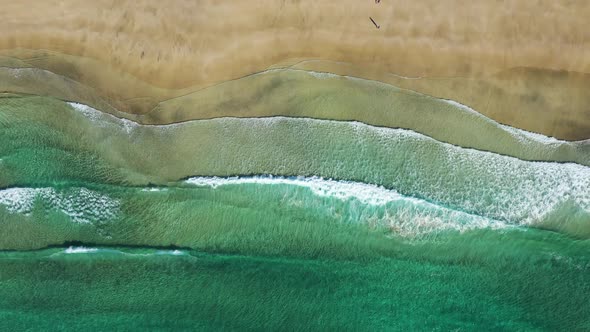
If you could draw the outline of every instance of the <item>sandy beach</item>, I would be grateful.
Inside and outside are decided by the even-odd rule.
[[[294,65],[308,69],[373,79],[438,97],[457,100],[502,123],[564,139],[576,140],[590,138],[590,115],[587,107],[590,97],[584,92],[590,84],[590,56],[590,33],[585,27],[585,18],[590,16],[590,4],[561,1],[516,1],[464,3],[460,1],[382,1],[378,5],[371,1],[234,1],[230,3],[178,1],[165,5],[157,1],[67,1],[28,2],[6,2],[0,15],[0,28],[4,32],[0,40],[0,65],[11,67],[34,67],[46,69],[90,87],[122,111],[132,113],[146,113],[165,100],[190,93],[204,87],[245,76],[268,68]],[[376,29],[369,17],[381,27]]]

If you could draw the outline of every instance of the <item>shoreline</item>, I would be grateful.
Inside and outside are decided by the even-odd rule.
[[[501,123],[567,140],[590,139],[590,96],[586,92],[590,83],[589,32],[585,28],[585,17],[590,16],[590,4],[571,5],[565,0],[559,0],[541,6],[522,1],[507,3],[466,3],[454,0],[444,3],[428,0],[417,3],[407,0],[379,3],[345,0],[337,2],[318,2],[307,0],[293,2],[237,0],[229,4],[206,0],[198,2],[179,1],[175,6],[163,6],[155,0],[118,1],[116,7],[108,0],[94,1],[68,0],[57,3],[8,3],[0,15],[0,29],[7,32],[0,40],[0,65],[11,67],[33,67],[45,69],[96,90],[96,95],[112,104],[114,108],[130,114],[144,114],[163,101],[271,68],[286,67],[328,72],[380,81],[435,97],[456,100]],[[373,17],[382,28],[376,30],[367,17]]]

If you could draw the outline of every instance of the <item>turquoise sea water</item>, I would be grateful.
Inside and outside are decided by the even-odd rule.
[[[118,329],[357,330],[590,330],[590,189],[590,167],[572,163],[534,162],[447,144],[410,130],[382,128],[355,122],[286,118],[221,118],[164,126],[144,126],[107,115],[88,107],[44,97],[0,98],[0,281],[0,326],[4,329],[114,330]],[[546,155],[552,155],[555,144],[545,144]]]

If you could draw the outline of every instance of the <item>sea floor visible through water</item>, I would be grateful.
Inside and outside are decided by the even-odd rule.
[[[49,98],[14,95],[0,100],[0,330],[367,330],[590,330],[590,192],[590,167],[558,159],[580,150],[577,145],[533,135],[518,144],[531,144],[533,153],[547,158],[537,162],[450,144],[408,129],[383,128],[357,122],[282,117],[262,118],[221,118],[161,126],[143,125],[104,114],[87,106]],[[498,127],[507,135],[516,131]]]

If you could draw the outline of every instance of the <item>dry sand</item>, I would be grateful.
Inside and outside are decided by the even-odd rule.
[[[439,1],[383,0],[377,5],[372,0],[298,1],[261,0],[203,1],[110,0],[18,1],[1,0],[0,23],[0,56],[0,66],[32,66],[51,70],[95,89],[99,95],[126,112],[146,113],[163,100],[192,92],[199,88],[250,74],[280,63],[291,65],[303,59],[326,60],[314,63],[306,62],[297,66],[380,80],[435,96],[458,100],[503,123],[565,139],[590,139],[590,78],[585,73],[590,73],[590,31],[585,23],[590,15],[590,2],[561,0],[549,1]],[[372,16],[382,27],[377,30],[369,20]]]

